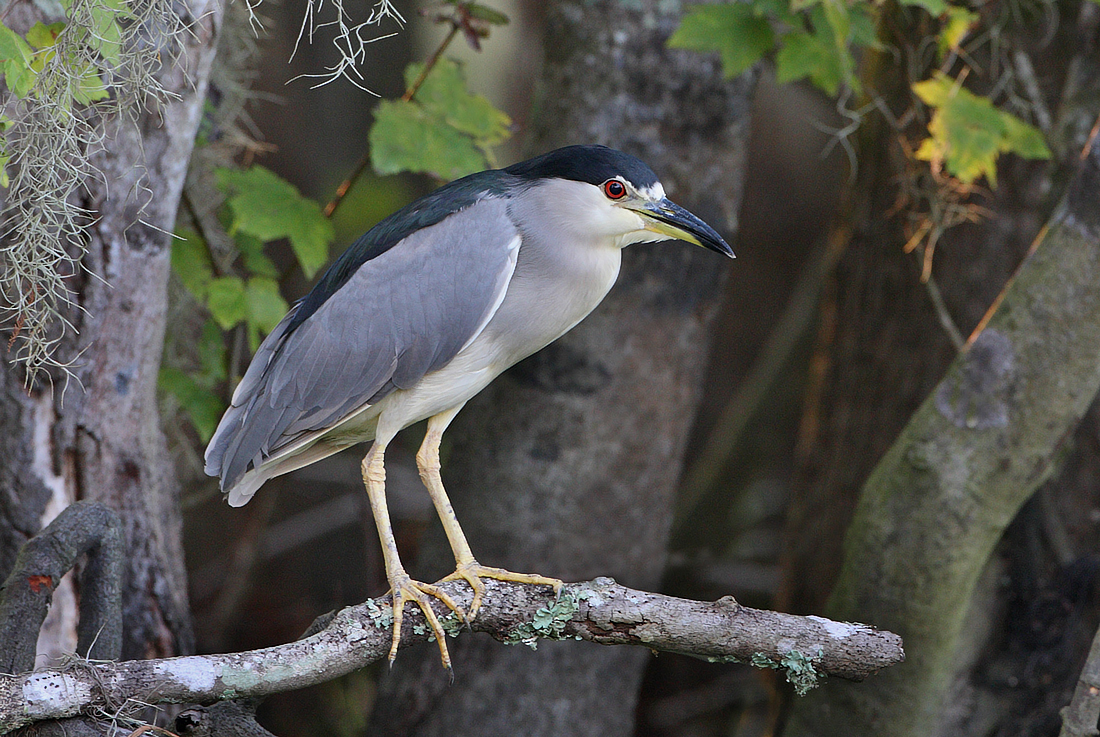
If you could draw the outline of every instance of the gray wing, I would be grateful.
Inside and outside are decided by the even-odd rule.
[[[482,330],[502,301],[515,266],[521,236],[507,215],[505,199],[484,199],[434,225],[412,233],[390,249],[365,263],[305,321],[288,333],[297,305],[261,344],[206,450],[206,473],[221,477],[221,489],[230,490],[248,470],[256,468],[282,450],[324,433],[366,405],[373,404],[396,389],[412,387],[422,376],[446,364]]]

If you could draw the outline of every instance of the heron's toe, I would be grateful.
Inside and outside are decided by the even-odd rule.
[[[467,616],[461,609],[451,596],[437,586],[413,580],[407,575],[400,579],[391,582],[393,598],[393,631],[390,651],[388,656],[391,666],[395,659],[400,641],[404,606],[406,602],[414,602],[419,606],[437,642],[443,666],[451,672],[451,662],[446,642],[445,632],[431,604],[431,597],[438,599],[456,614],[462,622],[467,622]]]
[[[441,581],[464,580],[469,584],[474,593],[474,598],[465,618],[468,622],[472,622],[480,608],[485,586],[481,579],[485,578],[522,583],[551,586],[556,594],[560,594],[563,584],[562,580],[543,576],[536,574],[515,573],[504,569],[484,566],[474,560],[467,563],[459,564],[454,572],[446,577]]]

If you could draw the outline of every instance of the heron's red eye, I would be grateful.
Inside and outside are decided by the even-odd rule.
[[[627,194],[626,186],[620,181],[616,179],[609,179],[603,185],[603,190],[606,196],[614,201],[622,198]]]

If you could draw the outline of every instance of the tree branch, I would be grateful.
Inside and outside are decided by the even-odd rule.
[[[784,670],[797,689],[806,690],[827,674],[857,681],[904,659],[900,637],[865,626],[746,608],[727,597],[709,604],[628,589],[605,577],[592,581],[566,585],[557,600],[547,587],[487,580],[482,607],[471,629],[488,633],[504,643],[536,646],[538,639],[581,639],[603,644],[631,644],[723,662],[741,661]],[[0,734],[39,721],[101,711],[110,713],[131,699],[147,703],[202,703],[267,695],[331,680],[387,656],[393,611],[388,596],[339,611],[317,634],[285,645],[241,653],[120,662],[92,662],[74,659],[62,668],[0,677]],[[419,611],[411,607],[406,612],[401,648],[427,641],[430,633]],[[463,607],[468,607],[473,596],[464,582],[439,584]],[[436,605],[448,631],[457,634],[461,624],[438,601]]]
[[[99,503],[79,501],[64,509],[46,528],[24,545],[8,578],[0,588],[0,672],[31,670],[34,666],[36,641],[51,601],[53,592],[62,576],[74,566],[79,556],[87,554],[88,562],[81,576],[81,595],[77,652],[86,657],[115,658],[120,657],[122,646],[121,580],[124,560],[124,548],[119,517],[113,510]]]
[[[1096,727],[1100,718],[1100,630],[1094,638],[1087,658],[1071,701],[1060,713],[1063,723],[1059,737],[1094,737],[1100,733]]]

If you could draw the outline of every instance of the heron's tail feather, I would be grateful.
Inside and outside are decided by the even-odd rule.
[[[261,468],[246,473],[239,482],[227,491],[227,500],[229,505],[233,507],[241,507],[248,503],[261,486],[273,475],[268,468]]]
[[[229,506],[238,507],[245,505],[266,481],[277,476],[285,474],[316,462],[347,448],[354,443],[338,443],[317,442],[294,453],[271,459],[258,467],[244,473],[236,484],[225,490]]]

